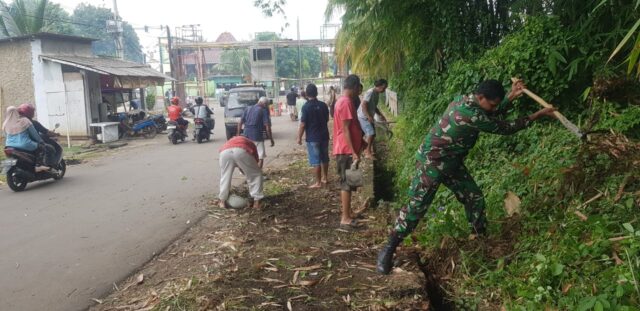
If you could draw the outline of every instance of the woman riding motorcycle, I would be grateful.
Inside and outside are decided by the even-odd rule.
[[[14,148],[29,152],[35,152],[43,146],[44,142],[31,122],[28,118],[21,117],[17,109],[14,105],[7,108],[7,115],[3,125],[3,130],[6,136],[5,146]]]
[[[25,103],[18,107],[18,112],[20,116],[28,119],[32,122],[33,126],[36,130],[44,142],[44,164],[50,166],[55,166],[59,161],[59,157],[61,157],[62,151],[58,144],[50,138],[60,136],[58,133],[53,132],[49,130],[36,120],[33,120],[35,113],[35,108],[30,104]]]
[[[54,137],[61,136],[57,133],[53,132],[49,130],[36,120],[33,120],[35,113],[35,108],[30,104],[26,104],[19,105],[18,110],[20,116],[24,117],[30,120],[36,130],[47,144],[50,140],[50,137]]]

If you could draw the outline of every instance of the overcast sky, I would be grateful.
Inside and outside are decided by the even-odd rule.
[[[183,25],[200,24],[205,38],[212,41],[216,39],[219,34],[226,31],[230,32],[239,40],[248,40],[257,32],[267,31],[280,32],[286,22],[282,16],[264,17],[261,11],[253,6],[254,0],[185,0],[169,1],[147,0],[119,0],[118,5],[120,16],[135,27],[169,25],[173,27]],[[300,18],[301,39],[320,39],[320,27],[325,21],[324,16],[327,0],[287,0],[285,11],[290,25],[283,33],[284,37],[294,39],[296,38],[296,17]],[[80,3],[84,2],[109,8],[113,8],[113,0],[50,0],[59,4],[70,13]],[[156,38],[161,34],[157,31],[147,33],[138,29],[138,34],[145,43]]]

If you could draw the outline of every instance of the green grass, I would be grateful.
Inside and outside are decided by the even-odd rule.
[[[500,233],[512,220],[506,217],[503,200],[506,193],[512,191],[522,199],[520,226],[513,229],[516,233],[512,251],[495,260],[481,251],[460,251],[456,273],[450,284],[452,288],[451,298],[457,303],[459,308],[482,306],[489,302],[510,310],[542,310],[549,307],[564,310],[639,310],[640,298],[640,220],[638,213],[640,182],[630,183],[618,201],[616,196],[626,174],[640,176],[640,169],[630,163],[640,160],[638,155],[628,154],[618,159],[607,153],[612,149],[592,150],[555,124],[545,122],[517,135],[506,137],[484,134],[465,162],[485,195],[490,229],[489,240],[500,239]],[[464,210],[450,191],[442,187],[417,233],[419,242],[432,252],[437,252],[442,238],[449,235],[474,248],[474,242],[465,243],[468,232]],[[397,141],[389,158],[402,158],[405,151]],[[582,221],[575,213],[576,209],[588,217]],[[609,240],[617,237],[627,237],[619,241]],[[595,201],[584,203],[602,193]],[[445,211],[437,211],[441,205]]]
[[[267,197],[271,197],[280,195],[285,193],[289,190],[290,190],[287,186],[281,183],[272,181],[267,181],[264,186],[264,193]]]

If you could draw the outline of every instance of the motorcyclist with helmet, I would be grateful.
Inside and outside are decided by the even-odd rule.
[[[196,105],[190,108],[189,108],[191,112],[194,116],[194,118],[200,118],[205,120],[205,124],[209,130],[212,135],[214,127],[213,120],[211,117],[213,115],[213,111],[207,106],[203,104],[203,97],[198,97],[195,99]]]
[[[189,122],[182,117],[182,108],[180,105],[180,99],[177,97],[173,97],[171,100],[171,105],[167,108],[169,120],[175,122],[186,130],[188,126]]]

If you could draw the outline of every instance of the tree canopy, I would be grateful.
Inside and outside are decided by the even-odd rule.
[[[222,53],[221,58],[221,63],[216,66],[216,68],[220,73],[228,75],[240,75],[245,76],[251,74],[250,61],[250,57],[248,49],[233,49],[231,50],[226,50]]]
[[[94,6],[86,3],[82,3],[75,8],[72,19],[76,22],[75,29],[76,34],[88,37],[100,39],[92,45],[95,54],[100,55],[115,56],[116,52],[115,45],[112,35],[106,32],[106,21],[113,18],[113,14],[111,10],[107,8]],[[138,36],[132,26],[126,22],[123,22],[124,51],[124,55],[126,59],[137,62],[143,62],[144,58],[140,45]]]
[[[617,38],[621,38],[621,30],[628,29],[639,17],[633,1],[569,0],[492,0],[488,1],[472,0],[434,1],[427,0],[384,1],[330,0],[326,13],[327,17],[332,16],[339,9],[345,12],[342,18],[342,28],[338,37],[338,53],[341,62],[351,64],[356,71],[374,75],[388,75],[399,70],[408,59],[438,70],[443,70],[446,65],[458,59],[471,57],[497,45],[506,35],[522,27],[528,17],[553,15],[559,19],[561,25],[571,31],[575,38],[589,44],[594,41],[592,34],[598,34],[599,42],[610,44]]]
[[[48,32],[65,34],[69,34],[73,33],[73,29],[69,23],[69,14],[58,5],[45,0],[16,0],[8,4],[4,1],[0,0],[0,37],[13,37],[42,32]]]
[[[115,44],[111,35],[106,32],[106,21],[112,18],[113,14],[110,9],[83,3],[77,6],[72,15],[65,11],[59,4],[44,0],[16,0],[8,4],[4,1],[0,0],[0,37],[13,37],[42,32],[47,32],[88,37],[99,39],[93,46],[94,53],[98,55],[115,56]],[[136,32],[130,24],[123,22],[124,33],[125,59],[137,62],[143,62],[144,58]]]

